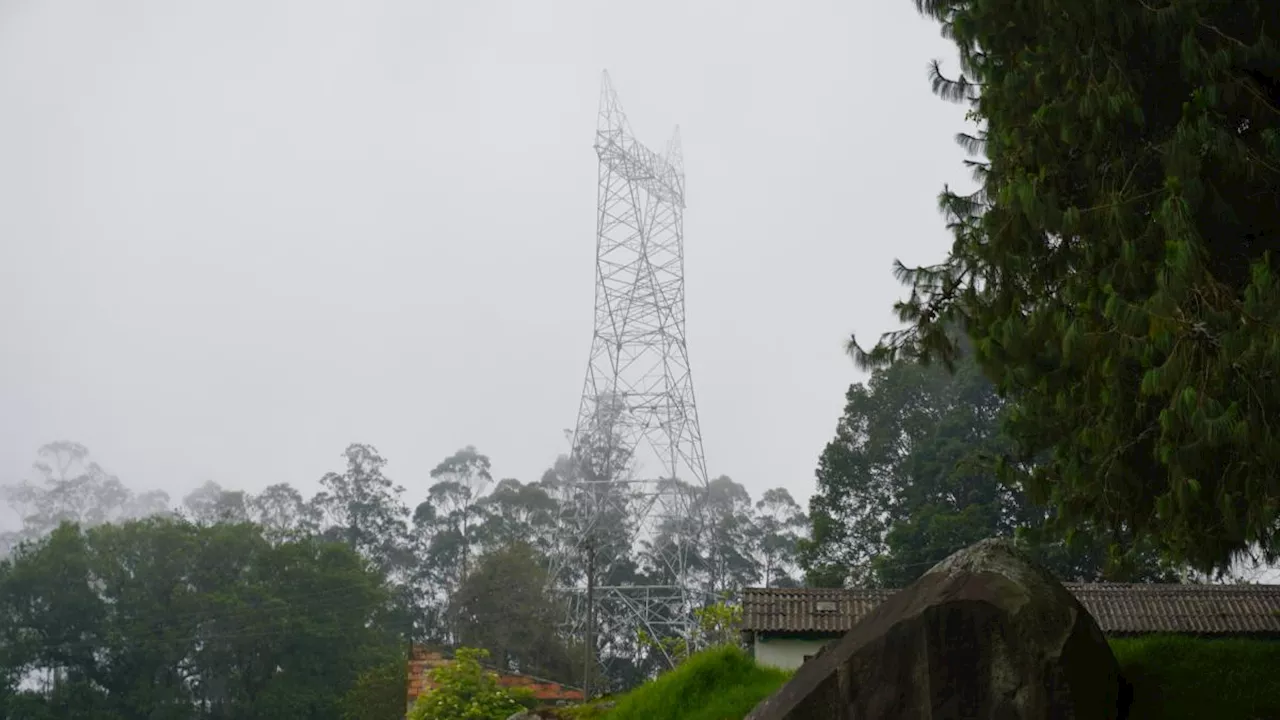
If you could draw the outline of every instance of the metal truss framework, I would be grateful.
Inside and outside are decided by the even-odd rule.
[[[595,145],[599,163],[594,333],[572,445],[570,473],[561,479],[560,556],[552,559],[552,582],[571,595],[569,623],[575,633],[591,627],[643,630],[652,637],[690,637],[694,622],[692,610],[704,601],[690,573],[690,510],[708,481],[685,335],[683,224],[685,178],[678,126],[661,155],[635,139],[606,71],[603,78]],[[603,570],[615,565],[620,553],[640,549],[651,567],[645,584],[612,584]],[[581,561],[588,548],[600,576],[591,604],[583,602],[585,580],[566,568]],[[645,468],[645,459],[657,466]]]

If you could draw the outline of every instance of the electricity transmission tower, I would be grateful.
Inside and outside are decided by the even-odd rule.
[[[683,237],[684,173],[678,127],[661,155],[635,139],[606,72],[603,77],[595,146],[598,159],[598,196],[594,332],[569,463],[560,476],[560,533],[551,566],[553,582],[569,594],[569,625],[584,642],[586,667],[652,652],[669,654],[670,650],[636,644],[637,630],[653,638],[691,638],[694,609],[704,603],[691,564],[696,557],[697,511],[708,481],[686,343]]]

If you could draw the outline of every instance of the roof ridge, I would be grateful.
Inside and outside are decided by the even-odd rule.
[[[1121,634],[1159,632],[1206,634],[1256,633],[1261,632],[1280,634],[1280,584],[1252,585],[1163,584],[1147,583],[1064,583],[1065,587],[1095,618],[1104,632]],[[763,632],[802,632],[843,633],[897,590],[893,588],[745,588],[742,594],[744,630]],[[817,607],[824,601],[838,601],[834,607]]]
[[[1093,582],[1066,581],[1061,583],[1067,587],[1110,589],[1131,589],[1140,588],[1149,592],[1164,589],[1175,590],[1204,589],[1254,591],[1280,591],[1280,583],[1235,584],[1215,583],[1187,583]],[[865,592],[870,593],[895,592],[903,588],[856,587],[848,588],[772,588],[748,587],[742,589],[742,593],[761,594],[811,594],[834,593],[844,594]]]

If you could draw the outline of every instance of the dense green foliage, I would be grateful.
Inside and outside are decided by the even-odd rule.
[[[581,639],[563,633],[564,596],[547,593],[548,552],[563,552],[558,583],[584,583],[586,558],[580,547],[565,548],[556,528],[562,518],[587,516],[565,506],[588,501],[620,512],[648,500],[626,483],[614,483],[600,492],[614,496],[606,503],[566,491],[563,481],[573,470],[563,457],[536,482],[492,478],[489,457],[467,446],[443,459],[417,488],[407,489],[385,475],[386,460],[369,444],[351,444],[342,455],[343,466],[319,478],[320,490],[310,497],[281,482],[254,493],[226,489],[209,481],[171,508],[164,492],[136,494],[91,459],[85,446],[62,441],[41,448],[35,479],[0,485],[0,494],[23,520],[20,530],[0,534],[0,558],[13,544],[45,538],[61,521],[75,521],[86,531],[138,517],[174,517],[204,529],[252,523],[261,542],[271,546],[327,541],[352,549],[385,582],[393,602],[409,621],[402,640],[444,648],[466,645],[487,649],[494,669],[522,671],[573,685],[580,684],[585,652]],[[669,552],[685,541],[694,581],[719,597],[733,597],[745,584],[795,585],[799,579],[795,551],[808,519],[785,489],[769,489],[756,502],[739,483],[720,476],[705,493],[680,483],[689,500],[686,517],[667,516],[657,536],[635,541],[633,516],[605,517],[597,525],[596,584],[660,584],[670,580]],[[641,643],[638,624],[624,615],[598,615],[593,641],[604,670],[592,686],[612,692],[636,685],[670,667],[675,658],[665,651],[672,637],[652,638],[657,645]],[[360,692],[369,699],[391,684],[386,667],[361,667]],[[375,702],[354,702],[364,715],[371,718]]]
[[[674,670],[620,698],[615,707],[604,716],[609,720],[721,720],[744,717],[755,705],[778,689],[790,676],[784,671],[757,666],[747,653],[737,647],[721,646],[697,654]]]
[[[161,718],[179,720],[227,718],[339,718],[346,694],[369,668],[403,663],[403,638],[406,627],[380,574],[346,546],[311,539],[271,544],[254,524],[228,524],[203,527],[182,521],[157,518],[85,529],[65,523],[42,540],[23,544],[0,567],[0,716],[32,718]]]
[[[519,711],[533,707],[532,695],[500,687],[497,675],[482,666],[481,661],[489,655],[486,650],[459,648],[452,663],[432,670],[429,676],[434,688],[420,696],[409,713],[408,720],[504,720]]]
[[[406,671],[405,658],[398,655],[385,662],[367,669],[358,676],[352,688],[345,693],[340,704],[341,720],[396,720],[404,714],[405,707]]]
[[[1167,636],[1113,639],[1111,645],[1125,676],[1134,686],[1134,703],[1129,717],[1156,720],[1200,720],[1207,718],[1226,720],[1248,720],[1280,717],[1280,676],[1275,672],[1280,666],[1280,643],[1266,640],[1236,639],[1203,639]]]
[[[1074,533],[1069,542],[1055,534],[1049,525],[1050,515],[1028,500],[1018,486],[1001,482],[993,462],[1010,444],[1000,428],[1008,407],[969,357],[958,359],[953,372],[903,359],[874,370],[869,382],[851,385],[835,437],[820,456],[816,492],[811,501],[812,539],[804,544],[803,559],[811,585],[904,587],[952,552],[992,536],[1017,537],[1032,555],[1066,581],[1174,579],[1147,545],[1122,537],[1097,537],[1087,533]]]
[[[501,667],[518,667],[523,672],[543,677],[573,680],[580,674],[579,655],[572,655],[569,646],[557,637],[558,626],[565,616],[565,607],[543,596],[548,580],[545,560],[528,544],[515,542],[479,557],[474,568],[451,598],[450,609],[461,645],[486,649]]]
[[[1130,2],[915,0],[921,11],[939,21],[959,50],[964,75],[951,82],[935,74],[934,87],[945,98],[969,103],[980,131],[959,138],[974,154],[979,190],[970,196],[944,192],[941,202],[955,237],[949,255],[940,265],[898,271],[912,293],[897,309],[908,328],[887,336],[867,355],[851,344],[856,356],[872,366],[902,355],[950,361],[956,352],[946,330],[957,322],[968,330],[983,368],[1015,405],[1008,420],[1016,460],[1049,455],[1030,472],[1030,489],[1056,506],[1063,520],[1152,535],[1179,557],[1205,569],[1221,566],[1253,543],[1275,553],[1280,509],[1280,311],[1280,88],[1280,4],[1266,0],[1137,0]]]

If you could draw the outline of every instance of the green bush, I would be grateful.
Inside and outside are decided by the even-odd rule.
[[[421,694],[408,715],[409,720],[502,720],[533,705],[532,694],[525,689],[507,690],[499,686],[497,674],[482,668],[481,661],[488,655],[487,651],[468,648],[459,648],[452,663],[432,670],[429,676],[435,688]]]
[[[342,720],[379,720],[398,717],[404,713],[404,699],[406,658],[402,655],[387,662],[373,667],[360,674],[353,685],[342,698],[339,704]]]
[[[1116,638],[1110,642],[1125,677],[1134,687],[1134,702],[1129,717],[1135,720],[1259,720],[1280,718],[1280,642],[1243,639],[1202,639],[1173,636],[1150,636],[1137,638]]]
[[[762,700],[777,690],[790,677],[788,672],[758,666],[746,652],[736,647],[723,646],[695,654],[674,670],[620,698],[615,708],[604,716],[609,720],[740,720]]]

